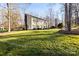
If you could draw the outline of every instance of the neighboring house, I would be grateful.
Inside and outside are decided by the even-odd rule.
[[[44,29],[48,28],[48,21],[44,19],[34,16],[26,14],[25,15],[25,25],[26,29]]]

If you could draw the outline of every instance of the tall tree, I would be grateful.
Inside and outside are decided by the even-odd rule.
[[[7,2],[7,6],[8,16],[8,24],[9,28],[8,26],[8,32],[12,31],[11,30],[10,23],[10,13],[9,8],[10,10],[9,5]]]
[[[68,10],[67,3],[65,3],[65,30],[67,30],[67,26],[68,14]]]
[[[71,31],[71,23],[72,11],[72,4],[70,3],[65,3],[65,30],[70,31]]]
[[[49,4],[48,5],[49,9],[48,10],[49,22],[49,29],[52,25],[53,26],[54,21],[55,23],[54,18],[55,14],[54,10],[55,12],[54,7],[56,4],[55,3],[51,3]],[[53,14],[53,12],[54,12],[54,13]]]
[[[77,26],[78,24],[79,12],[79,3],[72,3],[72,25],[73,25]]]
[[[68,31],[71,31],[71,23],[72,11],[72,3],[69,3],[69,10],[68,14],[69,12],[68,19]]]
[[[17,28],[18,25],[19,27],[19,20],[21,19],[19,10],[15,8],[12,7],[10,3],[9,5],[7,2],[7,11],[5,13],[5,18],[8,20],[4,22],[6,24],[5,27],[8,28],[8,32],[11,32],[9,31],[13,30]]]

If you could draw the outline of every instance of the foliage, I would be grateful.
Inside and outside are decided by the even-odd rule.
[[[6,29],[2,30],[4,29],[0,29],[0,32],[7,32],[9,30]]]
[[[55,26],[51,26],[50,29],[55,28],[57,28]]]
[[[62,22],[61,24],[60,22],[58,25],[58,28],[62,28],[63,26]]]

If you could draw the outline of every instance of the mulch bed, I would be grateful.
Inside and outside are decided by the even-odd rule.
[[[59,33],[66,34],[78,35],[79,35],[79,29],[73,29],[75,30],[68,31],[64,30],[60,30]]]

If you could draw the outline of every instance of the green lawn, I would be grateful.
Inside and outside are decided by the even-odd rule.
[[[73,35],[61,34],[57,32],[60,30],[56,29],[51,29],[49,30],[33,30],[23,31],[19,31],[15,32],[7,33],[0,34],[0,55],[10,55],[15,56],[19,55],[17,56],[21,55],[24,56],[22,55],[28,56],[26,55],[31,56],[29,55],[34,56],[38,56],[36,55],[41,56],[39,55],[43,56],[42,55],[44,56],[57,55],[55,56],[60,55],[79,55],[79,35]]]

